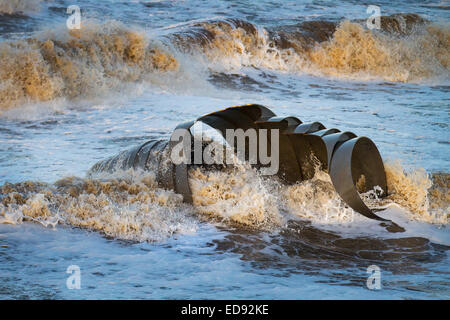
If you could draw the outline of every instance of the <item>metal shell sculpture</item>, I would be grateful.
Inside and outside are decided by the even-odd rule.
[[[279,129],[279,166],[278,175],[285,183],[290,184],[309,179],[314,176],[318,160],[321,165],[321,169],[327,171],[337,192],[346,203],[357,212],[369,218],[384,221],[388,221],[376,215],[363,201],[360,196],[360,192],[365,192],[376,188],[381,188],[383,196],[387,194],[386,176],[382,159],[375,144],[368,137],[357,137],[353,132],[343,132],[335,128],[328,129],[319,122],[304,123],[296,117],[278,117],[266,107],[260,105],[253,104],[233,107],[207,114],[195,120],[180,124],[176,129],[186,129],[187,133],[198,120],[217,130],[224,138],[226,129]],[[190,165],[186,163],[174,164],[170,159],[169,155],[174,145],[172,138],[168,141],[152,140],[94,165],[90,172],[112,171],[131,168],[147,170],[157,167],[156,178],[161,187],[174,190],[178,193],[183,195],[185,202],[192,203],[192,196],[188,180],[188,172]],[[360,178],[364,183],[360,185]]]

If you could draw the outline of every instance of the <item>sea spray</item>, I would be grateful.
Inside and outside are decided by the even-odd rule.
[[[450,190],[449,188],[450,178],[448,174],[434,174],[432,179],[423,168],[405,170],[402,166],[399,160],[389,162],[385,164],[389,194],[387,200],[398,204],[408,210],[412,219],[431,223],[442,224],[448,224],[450,216]]]
[[[283,222],[283,218],[278,207],[277,200],[277,196],[274,192],[274,186],[265,182],[263,178],[259,176],[255,169],[248,167],[241,167],[229,169],[225,171],[208,171],[201,168],[191,169],[189,173],[189,181],[193,196],[193,201],[196,211],[202,214],[211,216],[221,220],[236,223],[255,228],[260,228],[269,229],[272,227],[281,225]]]
[[[63,27],[37,33],[34,37],[0,43],[0,111],[31,102],[48,101],[60,98],[76,99],[106,95],[127,83],[144,82],[177,90],[175,83],[181,79],[185,84],[198,82],[192,80],[194,75],[218,72],[239,72],[246,67],[262,68],[292,73],[303,73],[357,80],[384,80],[396,82],[421,82],[436,79],[448,81],[450,58],[450,31],[448,25],[428,23],[416,15],[398,15],[393,18],[383,17],[384,30],[368,30],[359,22],[343,21],[337,24],[325,21],[305,22],[297,26],[278,27],[274,30],[236,19],[203,22],[192,25],[186,30],[174,30],[169,34],[148,36],[144,31],[111,21],[100,24],[88,21],[84,22],[81,30],[69,30]],[[180,76],[183,72],[191,75]],[[166,81],[159,80],[164,76]]]
[[[146,80],[147,75],[156,72],[165,72],[177,70],[178,66],[176,59],[162,48],[148,42],[147,38],[139,31],[134,31],[115,21],[102,24],[83,24],[83,28],[79,30],[71,30],[65,29],[43,32],[37,37],[14,41],[0,42],[0,59],[2,63],[0,67],[0,109],[7,109],[31,101],[47,101],[62,97],[70,98],[100,96],[120,87],[123,82],[134,82]]]
[[[10,223],[15,224],[30,221],[38,222],[44,225],[59,223],[101,232],[107,236],[125,240],[140,241],[161,241],[175,233],[188,233],[195,232],[197,227],[196,222],[190,217],[189,210],[182,202],[182,197],[172,192],[157,187],[152,173],[134,172],[119,172],[114,175],[103,175],[94,179],[83,179],[75,177],[69,177],[59,180],[54,185],[30,182],[3,185],[1,189],[2,199],[0,206],[0,223]]]
[[[32,221],[48,226],[63,224],[100,232],[110,237],[135,241],[160,241],[177,233],[191,233],[197,230],[199,218],[242,227],[269,231],[284,228],[289,220],[298,218],[320,224],[351,224],[357,214],[342,201],[336,192],[327,173],[318,170],[313,178],[293,185],[284,185],[273,177],[262,177],[253,167],[242,165],[223,170],[210,170],[198,168],[189,170],[189,180],[194,202],[193,206],[183,203],[181,195],[158,187],[153,173],[129,170],[116,172],[112,174],[104,173],[87,178],[68,177],[51,184],[29,181],[15,184],[5,183],[0,190],[0,223],[19,224],[25,221]],[[368,194],[368,204],[374,207],[386,207],[395,203],[403,208],[406,218],[433,224],[447,225],[449,217],[449,174],[435,175],[434,184],[422,168],[408,173],[398,162],[386,163],[389,193],[387,198],[375,198]]]

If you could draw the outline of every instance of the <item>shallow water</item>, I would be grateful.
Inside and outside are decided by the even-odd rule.
[[[389,36],[372,39],[355,26],[341,29],[348,42],[355,41],[352,49],[335,42],[323,50],[324,55],[337,48],[348,50],[348,65],[357,66],[359,53],[368,62],[373,48],[361,53],[366,43],[392,55],[385,69],[375,68],[379,64],[361,66],[357,69],[305,59],[301,52],[271,51],[263,32],[287,31],[305,21],[327,20],[335,22],[367,18],[366,7],[358,1],[293,1],[284,3],[240,1],[77,1],[93,37],[81,34],[80,43],[102,57],[120,45],[101,47],[103,39],[125,43],[112,59],[98,62],[69,45],[72,36],[65,26],[67,1],[37,1],[23,13],[21,6],[6,10],[0,0],[0,11],[14,14],[0,14],[0,30],[4,59],[0,65],[0,92],[9,99],[0,100],[0,184],[28,181],[52,183],[67,176],[83,177],[93,163],[152,138],[166,138],[177,124],[227,106],[254,103],[266,105],[279,115],[294,115],[304,121],[321,121],[326,127],[335,127],[369,137],[376,143],[384,160],[401,160],[405,168],[423,168],[429,173],[449,171],[450,76],[448,59],[448,3],[440,1],[400,1],[380,3],[382,16],[402,12],[415,13],[432,22],[443,35],[440,45],[422,40],[432,38],[431,33],[405,36],[396,50],[384,47],[392,43]],[[235,225],[221,219],[228,212],[217,212],[215,219],[206,218],[189,205],[141,200],[139,210],[111,197],[113,225],[126,225],[147,204],[151,232],[121,231],[108,232],[108,221],[87,229],[83,227],[84,220],[52,226],[16,219],[13,224],[0,224],[0,298],[19,298],[163,298],[279,298],[290,299],[325,298],[448,299],[450,295],[449,249],[450,243],[448,225],[424,220],[396,205],[380,212],[406,229],[405,233],[391,233],[377,223],[357,215],[351,218],[337,206],[331,211],[341,218],[326,222],[320,219],[320,209],[283,213],[284,224],[261,229]],[[209,28],[226,18],[242,19],[258,27],[260,36],[247,38],[245,34],[225,34],[225,41],[214,42],[205,48],[201,41],[190,38],[198,21],[210,21]],[[73,62],[74,79],[65,68],[68,60],[59,65],[48,58],[30,60],[31,66],[22,64],[19,54],[46,56],[41,44],[50,39],[61,56]],[[382,290],[370,290],[366,288],[367,269],[371,264],[381,267]],[[78,265],[81,270],[81,290],[69,290],[66,286],[68,265]],[[5,50],[6,40],[15,43],[26,38],[36,39],[38,44],[27,44],[24,49]],[[266,213],[272,200],[265,186],[251,194],[261,199]],[[38,81],[27,91],[21,87],[36,74],[50,82]],[[177,62],[174,69],[152,50],[156,48]],[[168,226],[154,219],[167,216],[174,225]],[[173,34],[187,34],[183,41],[174,43]],[[143,35],[143,41],[129,36],[130,31]],[[254,210],[246,202],[236,210]],[[69,208],[65,201],[50,199],[64,208]],[[448,220],[448,203],[441,209]],[[74,196],[73,201],[82,206],[84,200]],[[283,206],[280,199],[275,198],[277,210]],[[59,213],[50,203],[49,208],[56,217]],[[331,208],[324,203],[313,203],[322,208]],[[99,217],[107,211],[100,208],[97,212]],[[247,200],[241,192],[238,199]]]

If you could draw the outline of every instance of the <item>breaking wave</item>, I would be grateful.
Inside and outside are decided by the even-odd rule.
[[[243,166],[222,171],[209,171],[201,168],[191,169],[189,173],[189,182],[193,198],[193,203],[198,213],[222,220],[247,226],[259,228],[268,228],[281,225],[283,221],[275,191],[276,187],[276,183],[267,183],[260,177],[256,171],[248,166]]]
[[[191,233],[197,230],[199,218],[239,226],[268,230],[284,228],[289,220],[298,218],[321,224],[352,224],[357,214],[342,201],[334,189],[329,176],[324,171],[318,171],[313,179],[287,186],[275,180],[261,177],[256,170],[246,166],[242,166],[222,171],[212,171],[200,168],[189,170],[189,180],[193,195],[194,206],[183,203],[181,195],[158,187],[153,173],[138,171],[117,172],[113,174],[103,174],[88,178],[67,177],[51,184],[30,181],[16,184],[5,183],[0,189],[0,223],[18,224],[29,220],[48,226],[63,224],[101,232],[107,236],[131,241],[160,241],[176,233]],[[394,204],[401,206],[409,219],[435,224],[446,225],[449,221],[450,194],[449,190],[450,178],[449,174],[435,174],[431,179],[423,169],[406,172],[397,161],[386,165],[389,194],[387,198],[379,199],[368,194],[363,195],[372,207],[385,208]]]
[[[265,68],[284,72],[301,73],[361,80],[385,80],[397,82],[420,82],[435,78],[448,80],[450,60],[450,30],[448,25],[436,25],[413,14],[382,17],[381,30],[369,30],[359,21],[343,21],[339,23],[323,21],[310,21],[295,25],[266,29],[241,20],[233,19],[199,22],[190,25],[167,30],[154,38],[150,38],[142,31],[130,28],[113,21],[102,24],[85,23],[80,30],[70,31],[64,27],[60,30],[42,32],[32,38],[0,42],[0,58],[2,62],[0,69],[0,111],[29,102],[47,101],[62,97],[70,99],[102,95],[120,87],[124,83],[147,81],[161,85],[157,79],[163,74],[170,76],[174,83],[180,76],[179,72],[199,73],[191,67],[193,60],[202,62],[194,67],[206,71],[232,72],[245,67]]]
[[[450,61],[450,27],[428,23],[417,15],[397,15],[382,18],[381,30],[368,30],[358,22],[344,21],[337,24],[325,21],[304,22],[296,26],[280,27],[273,31],[259,28],[249,23],[232,19],[224,21],[202,23],[196,33],[192,33],[190,41],[194,35],[207,56],[218,64],[238,68],[245,66],[261,67],[289,72],[296,72],[364,80],[379,79],[397,82],[417,82],[434,77],[448,77]],[[180,37],[174,37],[179,41]]]
[[[100,96],[120,87],[123,82],[133,82],[145,80],[151,74],[159,71],[164,72],[176,70],[179,66],[175,58],[156,44],[150,43],[143,33],[131,30],[118,23],[111,22],[102,25],[90,24],[85,25],[82,30],[69,30],[65,29],[56,32],[50,31],[35,38],[31,38],[18,41],[0,43],[0,59],[2,63],[0,70],[0,109],[8,108],[32,101],[47,101],[62,97],[69,98]]]
[[[69,177],[59,180],[53,185],[36,182],[26,182],[15,184],[6,184],[1,187],[2,201],[0,205],[0,223],[18,224],[24,221],[32,221],[40,223],[46,226],[55,226],[59,223],[101,232],[107,236],[124,240],[141,241],[160,241],[175,233],[188,233],[195,232],[197,227],[182,201],[182,196],[169,191],[158,188],[151,173],[133,172],[122,172],[96,179],[84,179],[73,177]]]
[[[450,175],[447,173],[435,173],[430,176],[424,169],[418,169],[404,170],[399,160],[385,164],[389,195],[388,201],[398,204],[409,211],[411,214],[411,218],[420,221],[441,224],[448,224],[450,216]]]

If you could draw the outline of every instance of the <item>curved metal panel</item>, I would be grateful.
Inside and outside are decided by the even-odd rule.
[[[312,133],[321,130],[325,129],[325,127],[322,123],[318,122],[312,122],[310,123],[304,123],[296,127],[293,132],[296,133]]]
[[[312,133],[310,134],[321,136],[319,137],[324,137],[324,136],[340,132],[340,130],[335,128],[331,128],[329,129],[323,129]]]
[[[279,159],[279,167],[278,176],[287,183],[293,183],[303,180],[313,178],[319,164],[323,170],[328,170],[337,192],[350,207],[369,218],[386,221],[373,213],[362,200],[357,191],[364,192],[378,186],[387,194],[387,188],[386,177],[382,160],[377,148],[371,140],[365,137],[357,138],[355,134],[350,132],[341,132],[335,128],[328,129],[320,122],[303,123],[297,117],[276,117],[274,113],[264,106],[253,104],[231,107],[204,115],[194,120],[179,125],[176,129],[182,129],[186,130],[182,139],[189,139],[190,143],[188,153],[182,152],[186,158],[184,162],[177,164],[172,162],[171,153],[173,149],[180,141],[175,141],[173,133],[169,142],[157,141],[149,141],[139,146],[97,163],[91,168],[92,172],[105,171],[111,172],[118,169],[139,168],[146,170],[155,170],[158,182],[163,188],[173,189],[184,197],[184,201],[189,203],[193,201],[188,178],[188,171],[193,159],[193,136],[190,130],[196,121],[200,121],[217,130],[226,138],[226,129],[276,129],[280,130],[279,141],[271,141],[271,134],[267,140],[269,149],[274,143],[278,143]],[[258,148],[261,140],[261,132],[257,130]],[[250,148],[246,143],[246,157]],[[261,163],[253,165],[258,168]]]
[[[339,133],[331,134],[323,136],[322,138],[326,146],[327,150],[327,159],[328,167],[330,167],[331,160],[334,152],[337,146],[341,143],[356,137],[355,133],[349,132],[341,132]]]
[[[135,169],[141,169],[145,170],[149,168],[146,167],[152,148],[163,141],[159,140],[151,140],[142,145],[142,146],[140,150],[137,154],[135,164]]]
[[[188,203],[192,203],[193,201],[188,179],[188,165],[187,161],[179,164],[173,164],[174,168],[173,172],[174,172],[175,176],[173,177],[174,181],[174,187],[175,191],[183,196],[183,200]],[[189,138],[191,140],[192,136],[190,132],[190,128],[194,125],[195,121],[190,121],[181,124],[176,127],[175,130],[182,129],[186,130],[186,136],[184,136],[184,139]],[[177,142],[173,138],[173,133],[169,142],[169,148],[168,146],[169,157],[171,156],[171,152],[173,148]],[[184,155],[187,157],[192,155]]]
[[[336,190],[341,197],[351,208],[369,218],[384,221],[389,221],[378,216],[373,213],[362,200],[357,190],[355,176],[355,172],[359,173],[363,172],[369,176],[371,182],[385,182],[385,175],[384,168],[380,157],[378,151],[373,143],[370,139],[363,137],[350,139],[341,145],[335,151],[331,161],[330,174],[333,184]],[[362,157],[369,159],[370,158],[375,159],[367,165],[361,163]],[[383,178],[373,178],[377,175],[381,175]],[[386,189],[386,185],[379,186]],[[375,170],[370,172],[366,170]]]
[[[305,134],[295,133],[288,133],[287,135],[291,142],[295,151],[296,156],[302,175],[303,180],[310,179],[314,177],[316,170],[319,164],[326,171],[328,167],[327,160],[327,150],[325,145],[322,139],[318,136]]]

